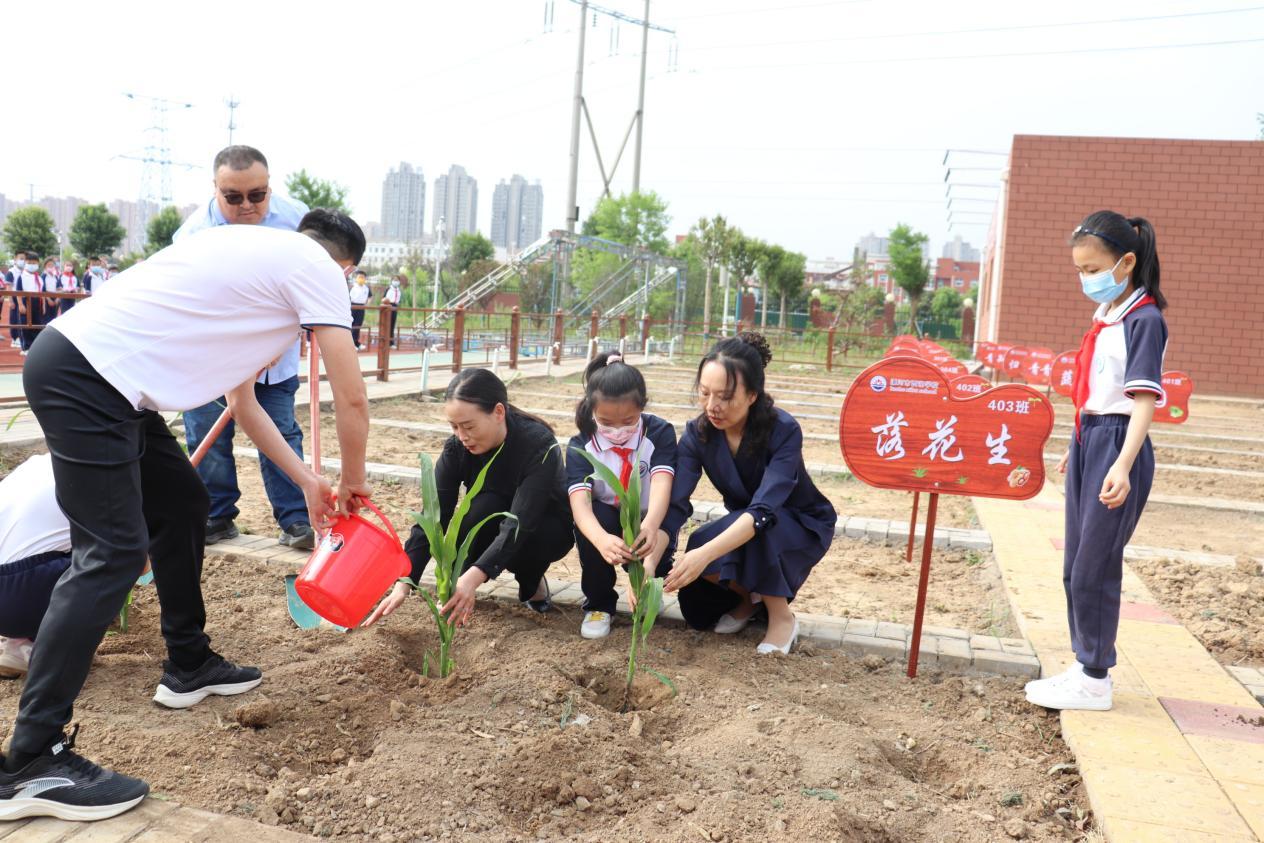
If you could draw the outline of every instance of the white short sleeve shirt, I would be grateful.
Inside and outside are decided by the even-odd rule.
[[[203,405],[243,383],[254,380],[259,371],[292,347],[302,328],[320,325],[350,327],[351,317],[343,272],[320,244],[303,234],[260,226],[236,225],[210,228],[187,237],[115,277],[107,287],[49,323],[82,353],[88,362],[138,410],[181,411]]]
[[[1131,415],[1135,392],[1150,392],[1163,396],[1161,382],[1164,357],[1168,334],[1166,324],[1159,309],[1153,305],[1134,307],[1145,294],[1145,290],[1139,289],[1117,308],[1100,305],[1094,318],[1107,323],[1097,336],[1090,372],[1089,394],[1083,409],[1088,413]]]
[[[8,474],[0,484],[0,567],[40,554],[56,551],[69,552],[71,547],[69,522],[56,501],[54,480],[50,454],[39,454],[31,457]]]

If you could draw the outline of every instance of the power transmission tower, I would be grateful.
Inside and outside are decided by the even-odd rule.
[[[170,111],[192,108],[190,103],[125,92],[126,97],[136,102],[146,101],[150,103],[151,125],[146,131],[147,140],[143,155],[120,155],[115,157],[141,161],[143,165],[139,198],[139,214],[141,229],[145,229],[149,220],[151,207],[172,204],[171,169],[172,165],[193,170],[196,165],[171,160],[168,133],[167,116]]]
[[[577,191],[580,126],[581,113],[586,122],[603,182],[603,194],[609,197],[611,184],[633,128],[637,129],[634,154],[632,193],[640,192],[641,156],[648,35],[650,29],[675,36],[675,31],[649,22],[650,0],[645,0],[645,10],[643,19],[637,19],[618,11],[604,8],[583,0],[570,0],[581,7],[577,63],[575,79],[570,146],[567,210],[567,230],[573,234],[578,218]],[[593,12],[593,25],[599,15],[642,27],[642,42],[638,104],[618,152],[607,174],[587,104],[583,94],[583,81],[585,38],[590,8]],[[674,69],[676,52],[673,42],[668,69]],[[551,8],[546,13],[549,28],[551,28]],[[617,51],[617,39],[612,44],[612,51]]]

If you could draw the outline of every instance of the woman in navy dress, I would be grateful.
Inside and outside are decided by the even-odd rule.
[[[703,471],[722,496],[729,514],[690,533],[685,554],[675,562],[665,581],[665,591],[678,592],[682,614],[692,627],[730,635],[744,629],[762,604],[768,615],[768,631],[757,653],[788,653],[798,637],[798,623],[789,605],[815,565],[825,555],[833,539],[838,513],[809,478],[804,462],[802,429],[791,415],[776,407],[764,387],[764,369],[772,356],[764,337],[753,332],[719,341],[699,365],[696,383],[703,414],[688,423],[679,444],[671,507],[662,529],[673,536],[693,512],[690,500]]]

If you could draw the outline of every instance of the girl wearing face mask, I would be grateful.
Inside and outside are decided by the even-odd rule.
[[[1061,675],[1028,683],[1025,694],[1030,702],[1052,709],[1109,710],[1112,706],[1112,684],[1107,671],[1116,664],[1115,643],[1120,613],[1123,551],[1138,522],[1152,485],[1155,458],[1148,435],[1157,400],[1162,394],[1161,378],[1168,331],[1162,312],[1168,303],[1160,290],[1160,271],[1154,229],[1144,217],[1126,218],[1112,211],[1099,211],[1088,216],[1071,235],[1072,256],[1085,295],[1098,304],[1091,328],[1084,336],[1076,361],[1073,390],[1076,418],[1075,437],[1056,468],[1066,475],[1064,582],[1075,663]]]
[[[615,566],[625,565],[638,555],[652,576],[664,575],[670,567],[676,537],[660,529],[670,501],[676,458],[676,436],[672,424],[643,411],[648,401],[644,376],[614,351],[597,355],[585,372],[585,394],[575,409],[579,433],[570,440],[567,451],[568,491],[581,567],[585,614],[581,626],[581,636],[590,640],[608,636],[617,602]],[[641,477],[642,528],[630,547],[622,538],[617,495],[602,480],[591,477],[592,464],[571,451],[588,451],[609,467],[626,489],[634,471]]]
[[[352,326],[351,330],[353,341],[358,350],[364,350],[365,346],[360,343],[361,326],[365,317],[365,308],[370,296],[370,288],[368,284],[366,272],[357,271],[353,274],[352,283],[349,292],[350,302],[352,306]]]
[[[692,513],[691,496],[704,472],[722,496],[729,513],[696,529],[689,535],[686,552],[674,565],[664,584],[665,592],[678,592],[682,615],[692,627],[729,635],[741,631],[761,610],[767,613],[768,629],[757,654],[789,653],[797,638],[798,624],[789,604],[832,543],[838,515],[831,503],[814,485],[804,464],[802,430],[793,416],[776,407],[765,389],[765,367],[773,357],[765,339],[755,332],[720,340],[699,364],[696,382],[702,414],[689,422],[679,444],[676,476],[665,530],[674,535]]]
[[[464,571],[460,575],[450,599],[439,610],[462,626],[473,614],[477,587],[507,570],[517,579],[520,602],[540,614],[552,607],[545,573],[551,564],[564,557],[573,547],[572,521],[566,499],[563,462],[554,431],[546,422],[509,404],[505,383],[488,369],[464,369],[451,380],[444,397],[444,412],[453,431],[435,465],[435,477],[440,506],[440,521],[445,531],[456,508],[462,485],[468,490],[487,463],[493,460],[482,487],[463,520],[457,542],[463,542],[470,529],[490,517],[471,544]],[[404,548],[413,565],[409,578],[418,583],[430,559],[430,546],[424,531],[415,525]],[[368,626],[399,608],[413,588],[401,581],[362,625]],[[517,520],[495,516],[508,510]]]

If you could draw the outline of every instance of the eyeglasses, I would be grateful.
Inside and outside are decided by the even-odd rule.
[[[258,204],[264,201],[267,197],[269,192],[269,188],[260,188],[248,192],[244,194],[237,191],[220,191],[226,203],[233,206],[241,205],[244,201],[248,200],[252,204]]]

